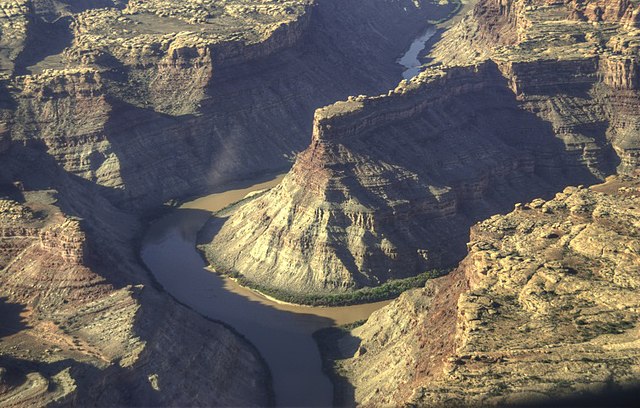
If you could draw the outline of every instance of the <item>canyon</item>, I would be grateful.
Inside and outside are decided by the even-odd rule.
[[[555,404],[557,398],[633,393],[639,381],[638,285],[640,206],[640,4],[632,0],[183,0],[7,0],[0,4],[0,406],[207,406],[328,405],[332,388],[334,405],[400,406]],[[427,286],[407,291],[394,301],[336,309],[283,304],[238,284],[289,295],[344,296],[413,278],[430,270]],[[236,191],[224,189],[242,179],[246,187],[287,170],[283,180]],[[223,194],[225,208],[215,205],[211,193]]]
[[[144,276],[130,247],[120,234],[133,221],[131,216],[114,213],[107,202],[86,197],[75,200],[67,190],[64,198],[55,190],[20,191],[16,188],[11,198],[0,200],[1,298],[2,323],[0,329],[0,406],[42,406],[53,404],[91,406],[188,405],[241,405],[262,406],[270,402],[270,375],[254,348],[221,324],[208,321],[160,292]],[[68,200],[73,200],[75,205],[97,208],[89,219],[71,215]],[[101,229],[97,240],[90,228]]]
[[[563,4],[543,1],[480,1],[471,14],[444,35],[431,54],[432,63],[416,77],[379,96],[357,96],[316,110],[311,145],[298,156],[292,169],[279,186],[241,208],[227,219],[212,219],[205,255],[217,270],[243,276],[248,282],[292,292],[330,293],[349,291],[415,275],[430,269],[451,267],[464,257],[469,227],[494,213],[508,211],[517,202],[550,195],[568,185],[593,184],[612,174],[631,174],[637,169],[640,140],[638,69],[640,54],[638,12],[629,1],[620,2],[619,13],[604,12],[600,21],[589,20],[595,9],[582,7],[584,2]]]
[[[424,29],[426,17],[441,18],[454,9],[450,2],[410,1],[184,1],[56,0],[18,0],[0,2],[0,173],[2,265],[0,269],[0,406],[111,405],[265,406],[275,403],[270,370],[254,347],[228,325],[207,319],[176,301],[160,287],[139,259],[140,240],[149,221],[171,208],[176,199],[208,191],[224,182],[289,167],[292,155],[306,146],[314,109],[350,94],[383,90],[395,83],[402,70],[394,61],[417,32]]]
[[[272,1],[205,2],[211,10],[192,0],[176,11],[173,2],[159,0],[140,2],[88,2],[82,7],[68,5],[74,2],[23,0],[7,11],[7,49],[19,55],[3,64],[3,139],[10,138],[28,146],[41,146],[67,171],[100,186],[112,202],[124,207],[151,208],[177,197],[196,194],[225,181],[241,179],[265,171],[289,168],[291,156],[306,147],[314,109],[351,94],[380,91],[394,85],[400,68],[394,61],[415,33],[424,28],[426,16],[444,17],[453,6],[423,1]],[[45,52],[29,45],[43,42],[53,26],[63,32]],[[45,54],[60,49],[58,55]]]

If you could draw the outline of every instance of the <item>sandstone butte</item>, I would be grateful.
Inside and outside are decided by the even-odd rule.
[[[263,406],[273,402],[269,371],[255,349],[226,326],[205,319],[173,300],[156,285],[138,259],[139,242],[149,220],[158,214],[167,200],[203,192],[225,181],[288,167],[291,155],[307,147],[314,109],[356,93],[374,93],[394,86],[401,69],[394,61],[429,18],[444,18],[455,8],[453,2],[370,0],[184,0],[179,2],[164,0],[1,0],[0,13],[0,406],[80,405],[195,406]]]
[[[429,67],[415,78],[380,96],[355,96],[315,111],[311,145],[297,157],[294,167],[279,186],[240,208],[228,218],[210,220],[210,233],[201,237],[208,260],[217,270],[241,275],[250,283],[294,293],[340,293],[415,275],[430,269],[451,267],[464,258],[471,225],[493,214],[510,210],[516,202],[550,196],[568,185],[594,184],[613,174],[631,174],[638,169],[640,150],[639,88],[640,9],[629,1],[539,1],[480,0],[468,16],[447,32],[433,50]]]

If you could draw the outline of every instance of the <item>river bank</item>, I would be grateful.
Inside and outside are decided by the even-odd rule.
[[[322,329],[346,325],[366,320],[372,312],[388,304],[388,300],[348,306],[332,307],[305,306],[271,299],[271,293],[262,294],[240,284],[231,278],[212,273],[196,249],[196,236],[213,213],[243,200],[249,194],[271,188],[279,183],[283,174],[269,180],[247,181],[228,185],[216,193],[185,202],[152,223],[143,239],[140,256],[160,286],[176,300],[206,317],[224,323],[255,346],[271,371],[276,404],[280,406],[330,406],[333,401],[333,384],[325,374],[320,353],[313,334]],[[395,283],[396,289],[385,293],[385,298],[391,298],[408,288],[403,286],[407,282]],[[380,299],[366,296],[357,301]],[[390,288],[378,289],[384,291]]]
[[[160,286],[177,300],[206,317],[227,324],[255,346],[271,370],[276,403],[281,406],[330,406],[334,395],[332,384],[322,371],[320,355],[312,334],[319,329],[366,319],[372,311],[377,310],[388,302],[334,308],[302,306],[276,303],[249,289],[239,285],[231,279],[221,277],[207,269],[195,246],[196,234],[212,213],[240,200],[252,192],[272,187],[282,179],[282,175],[267,181],[254,184],[245,182],[230,186],[228,190],[207,196],[185,203],[152,224],[142,242],[141,257]]]

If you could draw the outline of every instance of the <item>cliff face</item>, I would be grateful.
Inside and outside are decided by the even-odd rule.
[[[0,403],[4,406],[46,405],[54,402],[81,406],[144,405],[243,405],[261,406],[269,403],[268,371],[253,348],[221,325],[207,321],[161,294],[144,279],[132,284],[132,276],[144,277],[127,250],[116,246],[126,232],[119,224],[133,222],[126,215],[110,212],[108,203],[102,202],[103,209],[91,210],[103,222],[66,215],[60,208],[65,207],[72,211],[68,203],[73,194],[65,190],[67,198],[58,202],[55,191],[23,191],[3,185],[4,198],[0,200],[0,308],[2,319],[0,327]],[[98,234],[87,225],[101,230]],[[115,237],[109,237],[114,231],[120,233]]]
[[[213,267],[235,271],[256,282],[293,291],[342,291],[416,274],[430,268],[451,265],[463,257],[468,228],[479,219],[508,209],[516,202],[557,191],[568,184],[592,183],[616,171],[629,174],[637,168],[640,127],[635,112],[640,105],[637,83],[639,53],[635,30],[616,21],[597,24],[572,21],[571,7],[561,4],[485,1],[443,41],[451,46],[454,37],[462,46],[460,54],[448,55],[447,63],[459,66],[444,65],[445,46],[437,45],[434,57],[441,65],[427,70],[415,79],[380,97],[355,97],[316,111],[311,146],[297,158],[295,166],[279,187],[243,207],[227,220],[214,220],[218,231],[207,251]],[[472,19],[477,31],[462,35]]]
[[[454,7],[447,2],[401,0],[295,1],[248,0],[218,1],[24,0],[0,3],[0,226],[0,306],[3,318],[0,366],[0,406],[43,405],[54,401],[79,405],[266,405],[270,402],[267,370],[251,346],[222,326],[203,319],[171,300],[154,286],[136,258],[136,240],[144,226],[129,211],[158,205],[170,198],[195,193],[222,181],[289,166],[289,155],[304,148],[315,108],[353,93],[371,92],[390,87],[402,70],[394,61],[425,23],[425,17],[441,18]]]
[[[14,61],[23,50],[27,34],[29,8],[30,0],[17,0],[19,1],[3,2],[0,6],[1,13],[0,16],[0,80],[8,78],[11,74],[14,68]]]
[[[13,35],[5,78],[7,109],[1,120],[12,140],[46,145],[48,151],[67,171],[107,188],[110,199],[126,207],[148,207],[182,195],[191,194],[229,179],[239,179],[255,173],[290,166],[290,155],[306,147],[314,109],[353,93],[377,92],[393,85],[401,68],[394,61],[425,23],[425,17],[440,18],[454,7],[447,3],[379,0],[319,1],[187,1],[180,4],[159,0],[139,2],[87,2],[82,5],[58,1],[25,2],[25,8],[13,10],[8,18],[12,28],[25,22],[22,36]]]
[[[537,199],[504,216],[495,216],[473,227],[467,257],[451,275],[428,283],[426,288],[406,293],[390,305],[374,313],[366,324],[351,333],[361,339],[358,354],[340,363],[342,370],[355,389],[355,402],[365,405],[401,405],[406,403],[428,406],[450,404],[467,406],[536,403],[563,396],[587,396],[605,392],[618,393],[636,384],[639,378],[638,305],[640,246],[638,239],[638,202],[640,182],[624,178],[592,189],[569,187],[549,201]]]

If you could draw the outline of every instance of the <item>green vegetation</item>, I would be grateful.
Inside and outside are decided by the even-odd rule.
[[[378,287],[365,287],[352,292],[331,294],[307,293],[293,293],[288,291],[259,284],[249,280],[243,276],[237,273],[226,273],[226,275],[231,277],[237,281],[240,285],[253,289],[282,301],[291,303],[314,306],[343,306],[381,301],[395,298],[405,291],[414,288],[423,287],[428,280],[442,276],[448,273],[448,270],[431,270],[423,273],[414,277],[389,281]]]
[[[363,320],[358,320],[354,322],[338,326],[338,329],[344,330],[344,331],[348,332],[363,325],[367,322],[367,319],[361,319]]]

